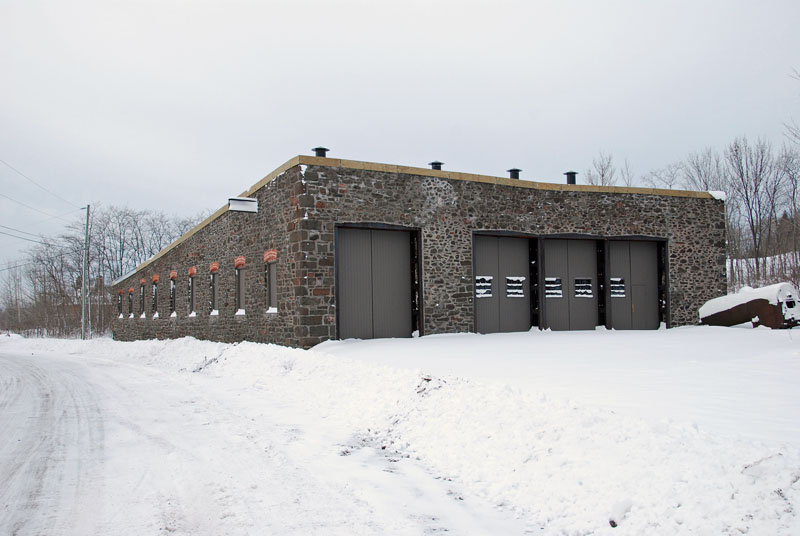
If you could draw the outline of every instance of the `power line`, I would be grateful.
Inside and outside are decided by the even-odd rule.
[[[32,262],[28,262],[26,263],[8,267],[2,268],[0,268],[0,272],[2,272],[14,269],[19,268],[25,267],[36,263]]]
[[[16,232],[32,236],[39,238],[43,238],[40,235],[31,233],[3,225],[0,225],[2,228]]]
[[[27,238],[14,235],[13,234],[0,231],[0,234],[6,235],[15,238],[27,241],[44,245],[49,246],[57,246],[57,244],[45,242],[39,240],[35,240]]]
[[[44,191],[73,207],[78,208],[75,204],[65,199],[59,195],[49,190],[20,171],[5,161],[0,158],[0,163],[5,165],[16,173],[29,181]]]
[[[58,218],[67,223],[71,223],[62,218],[48,213],[36,208],[30,206],[26,204],[16,200],[6,195],[7,194],[0,193],[0,197],[1,196],[28,209],[33,210],[40,213],[50,217],[51,218]]]
[[[38,253],[34,261],[23,262],[23,259],[18,259],[15,261],[8,261],[11,262],[18,262],[21,263],[13,266],[8,266],[4,268],[0,268],[0,272],[1,272],[36,264],[41,260],[54,260],[59,259],[63,262],[65,256],[69,257],[69,253],[61,252],[54,255],[39,255]]]

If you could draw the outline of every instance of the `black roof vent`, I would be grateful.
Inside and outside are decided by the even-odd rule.
[[[432,161],[434,162],[430,162],[429,164],[433,170],[441,170],[444,163],[439,161]]]
[[[311,150],[315,151],[314,152],[316,157],[326,157],[326,153],[330,150],[328,148],[322,147],[317,147]]]
[[[579,172],[569,171],[564,173],[567,177],[567,184],[570,185],[575,185],[576,183],[576,176]]]
[[[519,179],[519,173],[523,170],[516,168],[512,168],[506,171],[510,173],[510,178],[513,179]]]

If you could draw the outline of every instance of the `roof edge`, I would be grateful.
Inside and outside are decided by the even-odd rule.
[[[581,185],[572,185],[531,181],[451,171],[343,159],[299,155],[290,159],[243,192],[237,197],[248,197],[289,169],[298,165],[311,165],[412,175],[437,177],[455,180],[485,183],[541,190],[625,194],[652,195],[712,199],[716,199],[708,192],[629,187]],[[131,272],[118,279],[112,284],[116,284],[142,270],[191,237],[209,224],[228,211],[228,205],[224,205],[173,242],[139,265]]]
[[[145,268],[176,247],[190,238],[206,226],[228,211],[228,204],[224,205],[173,242],[145,261],[136,267],[134,271],[116,281],[119,282]],[[286,162],[274,170],[251,187],[243,192],[238,197],[249,197],[256,191],[292,167],[300,164],[300,157],[296,156]]]
[[[677,190],[653,188],[610,186],[578,185],[532,181],[451,171],[360,161],[301,155],[297,157],[300,164],[313,165],[404,174],[439,177],[448,179],[495,184],[543,190],[648,195],[653,195],[710,199],[715,199],[710,193],[701,191]]]

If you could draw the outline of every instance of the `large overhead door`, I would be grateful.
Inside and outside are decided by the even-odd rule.
[[[485,236],[477,235],[474,241],[475,301],[476,329],[481,333],[525,331],[530,328],[530,313],[529,250],[528,239],[522,238]]]
[[[338,232],[337,251],[337,298],[339,338],[352,338],[410,337],[412,332],[412,306],[411,245],[410,232],[366,229],[341,228]]]
[[[615,329],[657,329],[659,325],[658,280],[658,244],[652,241],[609,241],[609,287],[608,300],[610,313],[609,326]]]
[[[597,286],[597,252],[594,240],[572,240],[550,239],[544,241],[544,302],[546,326],[554,330],[580,330],[595,329],[598,319]]]

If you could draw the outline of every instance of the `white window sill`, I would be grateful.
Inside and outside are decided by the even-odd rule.
[[[269,307],[266,312],[269,314],[277,314],[278,312],[277,308],[275,307]]]
[[[140,316],[141,319],[145,319],[146,318],[146,314],[144,313],[143,312]]]
[[[238,309],[235,314],[235,316],[245,316],[246,314],[245,309]]]
[[[124,317],[123,314],[119,314],[118,318],[121,319],[125,318]]]
[[[189,318],[193,318],[197,316],[197,313],[194,311],[192,311],[188,316]]]
[[[154,313],[152,318],[154,319],[158,319],[159,317],[159,313],[157,312],[155,313]]]
[[[177,313],[174,311],[170,314],[170,318],[175,318],[177,317]]]
[[[129,316],[130,319],[133,319],[134,318],[134,314],[132,312]]]
[[[215,309],[210,312],[210,316],[219,316],[219,311]]]

